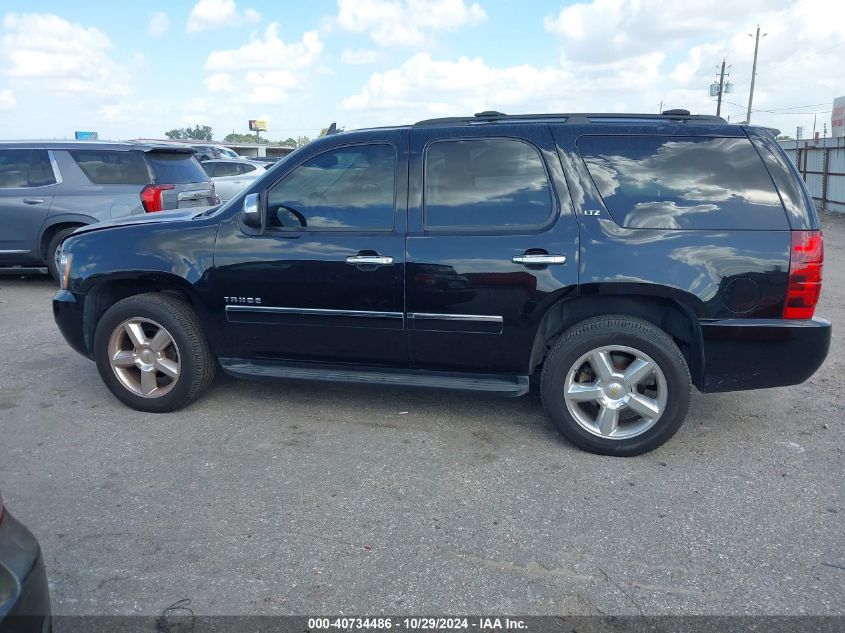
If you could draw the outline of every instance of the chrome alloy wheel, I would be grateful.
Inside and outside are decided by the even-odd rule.
[[[664,374],[655,361],[643,352],[627,346],[611,345],[597,348],[581,356],[568,371],[565,383],[565,400],[568,411],[582,428],[592,434],[606,439],[619,440],[635,437],[645,432],[657,423],[666,408],[668,389]]]
[[[136,395],[146,398],[156,398],[164,396],[172,390],[178,380],[181,369],[181,358],[175,341],[166,329],[154,321],[144,318],[131,318],[118,325],[111,334],[108,345],[109,363],[117,378],[124,387]]]

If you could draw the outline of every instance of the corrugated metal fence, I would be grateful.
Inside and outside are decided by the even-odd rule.
[[[783,148],[799,169],[818,208],[845,214],[845,137],[820,139],[817,143],[812,140],[788,141],[780,141]]]

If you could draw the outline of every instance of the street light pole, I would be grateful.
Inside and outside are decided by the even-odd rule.
[[[718,93],[717,109],[716,116],[720,116],[721,106],[722,102],[722,98],[724,87],[724,81],[726,60],[724,58],[721,67],[719,86]]]
[[[755,45],[750,90],[746,120],[746,124],[750,124],[755,83],[756,75],[756,70],[760,37],[760,27],[758,24],[756,31]],[[749,34],[750,38],[755,36]],[[767,33],[762,36],[767,36]]]

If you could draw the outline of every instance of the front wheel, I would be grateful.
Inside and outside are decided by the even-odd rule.
[[[604,455],[633,456],[653,450],[670,439],[684,421],[689,405],[691,382],[688,367],[684,357],[671,337],[651,323],[622,315],[612,315],[589,319],[573,326],[555,342],[544,363],[541,381],[541,394],[545,408],[560,432],[573,443],[588,451]]]
[[[98,323],[94,339],[94,356],[100,376],[112,394],[125,404],[137,410],[157,413],[173,411],[190,403],[206,389],[214,377],[216,363],[196,314],[190,305],[178,298],[158,293],[145,293],[123,299],[108,309]]]

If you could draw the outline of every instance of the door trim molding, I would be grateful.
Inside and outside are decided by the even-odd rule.
[[[376,318],[403,319],[404,315],[400,312],[389,312],[354,310],[324,309],[266,306],[260,305],[226,305],[225,312],[256,312],[278,314],[290,314],[324,316],[346,316],[368,318]]]
[[[436,320],[457,321],[484,322],[496,323],[503,323],[503,317],[494,315],[481,315],[434,313],[408,313],[408,319],[415,319]]]

